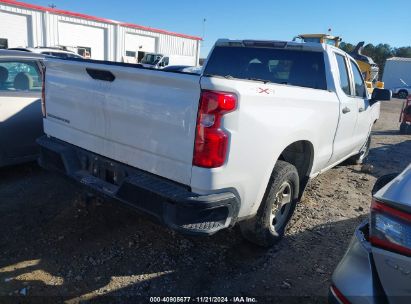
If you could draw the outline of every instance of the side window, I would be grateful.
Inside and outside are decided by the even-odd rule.
[[[36,62],[32,61],[0,61],[0,91],[14,92],[15,91],[36,91],[40,92],[42,87],[42,78]]]
[[[134,51],[126,51],[126,56],[129,57],[136,57],[136,52]]]
[[[8,39],[2,38],[0,38],[0,49],[7,49],[8,47]]]
[[[366,89],[364,81],[361,73],[356,64],[352,61],[350,61],[354,77],[355,92],[355,96],[363,98],[366,97]]]
[[[351,95],[350,88],[350,83],[348,71],[346,63],[345,57],[339,54],[335,54],[336,56],[338,66],[340,77],[340,84],[341,88],[345,93],[347,95]]]
[[[169,57],[165,57],[163,60],[163,66],[168,66],[169,64]]]
[[[90,59],[91,57],[91,49],[90,47],[86,47],[78,46],[77,49],[77,53],[81,56],[86,59]]]

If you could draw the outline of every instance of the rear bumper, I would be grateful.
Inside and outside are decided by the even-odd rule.
[[[167,226],[182,233],[200,235],[209,235],[233,225],[236,221],[241,202],[236,195],[229,191],[207,195],[199,195],[191,192],[188,187],[129,166],[109,159],[59,140],[45,136],[37,140],[41,149],[39,161],[39,165],[46,169],[60,172],[79,182],[94,192],[110,197],[136,208],[141,211],[154,217]]]
[[[358,227],[347,251],[334,272],[332,278],[332,283],[334,287],[330,288],[329,295],[329,304],[345,303],[341,298],[342,297],[351,304],[374,304],[385,303],[386,299],[377,275],[371,251],[371,245],[367,240],[363,233],[368,229],[368,220]]]

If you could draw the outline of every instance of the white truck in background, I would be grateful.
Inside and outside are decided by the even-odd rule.
[[[168,72],[105,62],[47,59],[43,104],[45,136],[37,140],[41,147],[40,166],[62,172],[96,192],[116,199],[144,211],[175,230],[191,234],[209,235],[238,223],[244,236],[249,240],[262,246],[271,246],[281,238],[309,179],[348,159],[360,163],[368,154],[372,126],[379,117],[379,100],[390,100],[391,94],[388,90],[376,89],[370,98],[357,64],[348,54],[333,46],[321,44],[274,41],[219,40],[211,51],[201,75]]]
[[[166,55],[157,53],[146,53],[140,62],[144,67],[148,68],[161,69],[167,66],[198,66],[198,61],[197,63],[195,57],[191,56],[170,55]]]

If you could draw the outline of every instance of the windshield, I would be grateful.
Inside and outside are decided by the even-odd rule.
[[[211,55],[203,75],[220,76],[230,78],[244,79],[291,85],[326,90],[327,88],[324,63],[324,56],[322,52],[254,47],[216,47]]]
[[[145,64],[149,64],[154,65],[158,63],[161,60],[162,56],[163,55],[157,54],[146,54],[141,61],[141,63]]]

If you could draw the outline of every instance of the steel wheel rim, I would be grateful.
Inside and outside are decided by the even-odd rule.
[[[281,186],[278,192],[276,193],[274,202],[273,202],[270,215],[270,226],[272,230],[277,231],[280,229],[284,228],[285,224],[287,223],[288,217],[292,204],[293,191],[290,182],[286,181]]]

